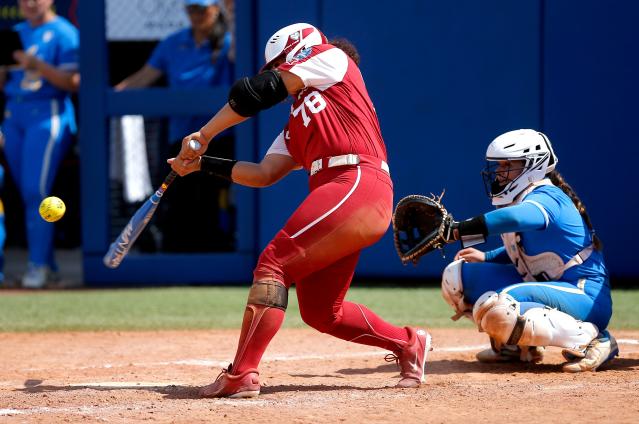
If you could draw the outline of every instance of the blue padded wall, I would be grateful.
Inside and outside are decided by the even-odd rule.
[[[512,129],[528,127],[544,130],[554,142],[560,161],[559,168],[584,201],[606,246],[606,256],[612,275],[630,277],[635,275],[628,247],[639,234],[632,221],[638,204],[632,162],[638,150],[634,128],[639,68],[637,52],[639,5],[634,1],[534,0],[457,0],[453,2],[403,0],[390,3],[326,0],[254,0],[238,2],[238,76],[255,73],[263,62],[263,45],[274,31],[287,24],[305,21],[319,26],[328,37],[343,36],[356,43],[362,57],[361,68],[377,110],[387,145],[396,200],[410,193],[438,194],[446,188],[445,204],[458,220],[491,210],[480,176],[485,148],[496,135]],[[105,205],[106,166],[98,163],[106,153],[104,136],[89,140],[82,140],[84,199],[85,270],[88,282],[149,282],[164,275],[163,283],[250,281],[250,270],[261,249],[279,229],[307,192],[307,178],[304,172],[295,172],[277,185],[261,190],[237,189],[241,225],[241,252],[234,256],[181,257],[170,255],[133,263],[116,276],[98,269],[100,255],[107,248]],[[81,93],[83,128],[105,131],[105,117],[157,97],[157,92],[131,94],[132,98],[110,92],[105,85],[105,58],[95,50],[104,48],[102,13],[91,9],[104,5],[102,0],[83,4],[81,12],[90,19],[83,26],[83,66],[87,66]],[[363,253],[357,274],[364,277],[437,277],[457,248],[450,246],[446,260],[433,253],[416,267],[402,267],[395,255],[390,230],[380,242]],[[285,124],[290,106],[287,102],[238,127],[238,159],[259,160]],[[157,267],[154,278],[143,274],[150,266]],[[195,270],[202,261],[209,261],[209,270]],[[187,102],[183,102],[182,114],[192,112]],[[176,99],[181,93],[166,93]]]

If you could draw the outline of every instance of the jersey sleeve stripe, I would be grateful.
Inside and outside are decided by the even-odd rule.
[[[543,206],[539,203],[533,200],[525,200],[521,203],[528,203],[532,204],[538,208],[542,213],[544,216],[545,224],[544,228],[547,228],[549,223],[549,217],[547,212]]]

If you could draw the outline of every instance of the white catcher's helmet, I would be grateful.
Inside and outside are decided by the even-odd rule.
[[[493,140],[487,149],[486,156],[487,165],[482,173],[487,194],[492,200],[492,204],[496,206],[511,204],[516,196],[535,182],[542,180],[549,173],[554,170],[558,160],[553,151],[550,141],[543,133],[530,129],[521,129],[502,134]],[[498,181],[496,169],[500,161],[508,161],[521,160],[525,161],[520,175],[513,180],[502,184]]]
[[[296,23],[280,29],[272,35],[266,43],[265,48],[265,64],[262,69],[268,69],[271,63],[280,57],[285,56],[285,61],[290,62],[296,54],[304,48],[327,43],[327,39],[317,28],[310,24],[304,23]]]

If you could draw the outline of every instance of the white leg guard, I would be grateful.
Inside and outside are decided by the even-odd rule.
[[[519,311],[519,303],[513,297],[506,293],[498,294],[492,291],[485,293],[478,299],[473,308],[473,317],[475,322],[478,326],[479,331],[485,332],[499,343],[504,344],[516,344],[509,341],[518,321]]]
[[[523,315],[523,325],[517,325],[521,335],[516,342],[518,345],[533,346],[552,346],[561,347],[569,349],[582,349],[598,336],[598,329],[594,324],[580,321],[565,313],[552,308],[532,308]],[[517,336],[514,332],[513,339]]]
[[[472,320],[472,306],[468,304],[464,301],[464,296],[462,280],[462,263],[465,262],[461,259],[452,262],[443,270],[441,287],[442,289],[442,295],[445,301],[452,307],[456,314],[450,318],[455,321],[458,320],[461,316],[465,316]]]
[[[480,331],[484,331],[498,342],[507,345],[532,346],[553,346],[571,349],[582,349],[596,337],[598,333],[597,327],[590,323],[579,321],[564,312],[549,308],[533,308],[520,316],[520,303],[507,293],[487,292],[479,298],[473,309],[473,317]]]

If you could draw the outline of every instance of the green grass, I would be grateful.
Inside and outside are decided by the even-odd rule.
[[[136,289],[118,290],[94,290],[10,293],[0,291],[0,332],[69,331],[193,329],[236,328],[240,325],[248,288],[209,287],[201,288],[181,288]],[[368,288],[354,287],[349,292],[347,299],[367,306],[391,322],[403,325],[416,324],[438,327],[470,328],[472,324],[466,319],[454,323],[449,318],[452,312],[442,299],[438,288]],[[613,292],[615,310],[611,324],[612,329],[639,329],[639,290],[618,290]],[[300,319],[295,292],[291,289],[289,307],[285,324],[286,328],[302,328],[306,325]]]

